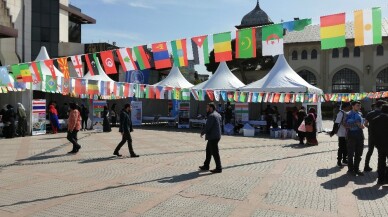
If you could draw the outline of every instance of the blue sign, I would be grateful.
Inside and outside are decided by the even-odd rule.
[[[130,83],[147,84],[149,84],[149,78],[150,70],[134,70],[126,72],[125,77],[125,82]]]

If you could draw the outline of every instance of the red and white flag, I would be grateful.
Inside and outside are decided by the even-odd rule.
[[[133,70],[138,70],[132,55],[132,50],[129,48],[121,48],[123,49],[116,50],[118,56],[122,67],[123,71],[126,72]]]
[[[104,51],[100,53],[100,54],[106,74],[117,74],[117,70],[115,64],[113,55],[112,51]]]
[[[51,59],[47,59],[49,60],[44,60],[44,63],[50,71],[52,75],[52,78],[55,79],[56,79],[56,74],[54,69],[53,60]]]
[[[71,56],[71,59],[75,70],[77,74],[77,77],[83,77],[83,65],[81,59],[81,55],[74,55],[76,56]]]

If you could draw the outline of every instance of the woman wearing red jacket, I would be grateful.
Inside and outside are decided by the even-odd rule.
[[[70,111],[68,121],[68,129],[67,138],[73,145],[73,149],[68,153],[74,154],[78,152],[81,147],[78,143],[77,134],[78,132],[81,128],[81,117],[80,113],[77,109],[77,105],[74,103],[70,103]]]
[[[54,134],[56,134],[57,133],[59,128],[58,113],[56,107],[55,109],[56,103],[54,102],[52,102],[49,107],[49,116],[51,124],[52,132]]]

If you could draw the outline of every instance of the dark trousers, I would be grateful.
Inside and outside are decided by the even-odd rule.
[[[75,130],[71,132],[69,131],[68,130],[67,137],[68,141],[69,141],[73,144],[73,148],[72,151],[78,150],[81,146],[78,144],[78,140],[77,136],[78,132],[79,131]]]
[[[388,150],[378,150],[378,166],[377,170],[378,174],[378,180],[382,182],[382,181],[386,181],[388,169],[387,171],[387,164],[386,164],[388,157]]]
[[[117,120],[116,116],[112,116],[111,119],[112,123],[112,127],[116,127]]]
[[[87,125],[88,117],[86,117],[84,118],[83,116],[82,120],[81,124],[82,122],[82,129],[87,129]]]
[[[348,156],[347,149],[347,144],[346,137],[338,137],[338,144],[339,148],[338,149],[337,158],[338,162],[345,161],[347,160],[347,154]]]
[[[18,120],[17,131],[20,136],[24,137],[26,135],[27,127],[27,123],[26,118],[19,118]]]
[[[359,167],[362,157],[364,145],[364,139],[363,135],[359,134],[361,135],[355,134],[357,135],[348,135],[348,141],[347,145],[348,153],[348,169],[351,171],[359,171]]]
[[[368,151],[366,155],[365,162],[365,167],[369,167],[370,160],[374,150],[374,144],[372,143],[370,138],[368,138]]]
[[[121,142],[118,144],[114,152],[114,153],[118,153],[121,148],[126,142],[128,143],[128,147],[130,154],[130,155],[134,155],[135,154],[132,146],[132,140],[131,136],[129,132],[124,132],[126,133],[123,133]]]
[[[298,131],[298,135],[300,144],[304,143],[305,135],[306,137],[305,132]]]
[[[204,162],[204,166],[208,168],[209,168],[210,163],[212,155],[213,157],[216,165],[216,169],[222,169],[220,157],[219,152],[218,144],[220,140],[221,139],[218,139],[214,140],[208,140],[206,150],[206,158]]]

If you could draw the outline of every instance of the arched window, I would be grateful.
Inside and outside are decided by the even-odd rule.
[[[360,80],[358,75],[353,70],[346,68],[339,70],[333,77],[332,82],[332,92],[335,93],[355,93],[359,92],[360,88]]]
[[[383,56],[384,54],[384,47],[382,45],[378,45],[376,51],[377,56]]]
[[[303,70],[299,72],[298,71],[299,76],[301,76],[305,81],[314,86],[317,86],[317,81],[316,77],[311,71],[307,70]]]
[[[339,56],[339,49],[336,48],[332,50],[332,58],[338,58]]]
[[[348,58],[349,56],[349,48],[345,47],[344,49],[343,47],[343,58]]]
[[[316,48],[315,50],[314,48],[311,52],[311,59],[317,59],[317,54],[318,56],[317,52]]]
[[[292,54],[292,60],[298,60],[298,52],[297,51],[293,51]]]
[[[360,47],[355,47],[354,50],[354,57],[360,57]]]
[[[376,91],[388,91],[388,67],[384,69],[378,74],[378,75],[376,79]]]
[[[307,51],[305,50],[303,50],[301,54],[301,59],[306,60],[307,58]]]

